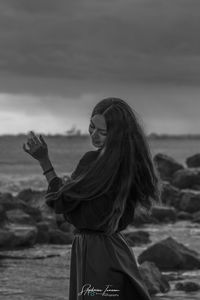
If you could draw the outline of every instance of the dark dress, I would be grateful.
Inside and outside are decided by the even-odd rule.
[[[69,300],[84,300],[89,299],[99,300],[105,299],[132,300],[151,300],[150,296],[140,274],[133,251],[120,231],[126,228],[132,219],[134,211],[128,204],[122,217],[119,223],[118,230],[114,233],[110,235],[105,234],[105,225],[98,226],[98,225],[112,206],[114,199],[114,191],[111,191],[98,198],[89,201],[69,199],[64,203],[63,199],[57,199],[56,201],[46,200],[47,205],[54,209],[55,213],[62,213],[64,217],[67,221],[75,226],[74,237],[71,250],[70,273],[69,296]],[[95,151],[90,151],[85,154],[79,162],[71,177],[74,178],[83,171],[89,167],[99,154],[99,150]],[[63,184],[61,178],[55,177],[50,182],[48,188],[47,193],[57,191]]]

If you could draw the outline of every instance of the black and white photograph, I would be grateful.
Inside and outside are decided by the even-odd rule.
[[[200,300],[200,38],[200,1],[195,0],[13,0],[0,0],[0,300],[182,300]]]

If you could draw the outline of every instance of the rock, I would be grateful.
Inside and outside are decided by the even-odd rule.
[[[199,191],[200,191],[200,185],[194,185],[193,184],[192,189]]]
[[[184,211],[181,211],[177,213],[177,218],[180,220],[192,220],[193,217],[192,214]]]
[[[37,238],[35,243],[44,244],[50,243],[49,242],[50,238],[49,231],[49,226],[48,222],[42,221],[37,223],[37,230],[38,230],[37,234]]]
[[[199,211],[200,209],[200,191],[191,190],[187,189],[183,190],[182,191],[180,203],[180,208],[181,210],[189,213],[193,213]]]
[[[152,212],[151,210],[152,217],[160,222],[168,222],[170,221],[175,222],[177,218],[176,215],[176,211],[174,207],[159,206],[156,206],[152,207]]]
[[[71,224],[67,222],[65,222],[61,224],[59,228],[61,230],[65,232],[72,233],[74,232],[75,227]]]
[[[132,222],[131,221],[131,225],[135,226],[135,227],[139,226],[139,227],[144,225],[145,224],[149,224],[153,223],[158,224],[159,222],[155,219],[152,217],[151,213],[144,213],[140,211],[137,209],[136,209],[134,214],[134,218]]]
[[[197,212],[192,214],[192,222],[199,223],[200,223],[200,211]]]
[[[0,195],[0,204],[3,208],[5,210],[10,210],[19,208],[22,209],[25,205],[25,204],[22,200],[18,199],[16,199],[11,195],[13,194],[8,193],[4,193]]]
[[[150,295],[152,295],[158,293],[166,293],[170,290],[170,286],[168,282],[153,262],[150,262],[146,261],[139,266],[139,270],[141,275],[148,290]]]
[[[8,221],[12,223],[25,224],[30,224],[34,225],[35,223],[34,219],[29,215],[27,214],[23,211],[19,209],[12,209],[14,210],[10,210],[6,212],[6,214]]]
[[[164,271],[177,270],[185,270],[200,269],[200,255],[195,251],[188,248],[171,237],[169,237],[151,246],[141,253],[138,258],[138,262],[141,263],[145,261],[149,261],[154,262],[159,269]]]
[[[10,196],[7,200],[5,196],[4,198],[0,200],[0,204],[3,208],[5,211],[9,211],[20,210],[29,215],[37,222],[41,221],[42,217],[42,214],[39,208],[31,206],[27,203],[26,204],[23,200],[16,198],[10,198]]]
[[[10,223],[3,229],[6,230],[8,235],[12,234],[12,241],[6,242],[8,243],[3,246],[8,250],[11,249],[16,249],[27,247],[32,247],[35,243],[37,236],[37,228],[34,226],[28,225],[24,226],[19,224]]]
[[[50,229],[49,232],[50,240],[49,238],[49,243],[54,244],[63,244],[67,245],[68,244],[72,244],[73,238],[74,240],[74,235],[70,233],[66,233],[58,229]]]
[[[187,167],[191,168],[195,168],[200,167],[200,153],[198,153],[196,154],[191,156],[186,159],[186,163]]]
[[[181,196],[181,190],[173,186],[169,183],[168,182],[164,182],[162,183],[161,192],[161,202],[166,205],[176,207],[174,208],[179,209],[179,204]]]
[[[47,223],[50,230],[51,229],[58,229],[57,223],[56,220],[56,215],[54,214],[50,215],[46,215],[43,217],[43,221]]]
[[[39,208],[30,206],[28,205],[26,205],[23,210],[26,214],[30,215],[34,220],[35,222],[39,222],[42,221],[42,214]]]
[[[171,181],[171,179],[174,173],[179,170],[184,169],[184,167],[179,163],[172,158],[164,154],[159,153],[155,155],[153,159],[155,166],[159,173],[162,180]]]
[[[65,222],[65,218],[64,218],[63,214],[55,214],[56,222],[58,227],[60,228],[61,225]]]
[[[44,197],[45,195],[45,191],[36,191],[29,188],[30,189],[25,189],[19,192],[16,197],[17,199],[21,199],[22,200],[30,205],[37,207],[41,207],[45,201]]]
[[[34,226],[30,226],[32,227],[17,228],[16,227],[14,232],[16,239],[14,245],[16,247],[31,247],[35,244],[37,236],[37,228]]]
[[[177,272],[171,272],[167,274],[162,275],[166,278],[167,281],[171,281],[184,280],[184,277],[180,274]]]
[[[200,290],[200,285],[198,283],[189,281],[184,281],[186,282],[179,282],[175,284],[175,289],[178,290],[182,290],[186,292],[191,292]]]
[[[1,228],[7,220],[7,216],[4,209],[2,205],[0,205],[0,222]]]
[[[200,179],[200,168],[186,168],[182,170],[177,170],[179,171],[175,172],[172,178],[171,184],[176,187],[180,189],[192,189],[197,185],[199,185]]]
[[[9,230],[4,229],[0,229],[0,250],[8,249],[9,248],[13,245],[13,241],[15,237],[13,233],[8,231]]]
[[[152,242],[151,241],[149,237],[149,233],[148,232],[139,230],[140,231],[133,232],[129,232],[123,233],[123,234],[129,245],[129,246],[133,247],[134,246],[144,244]]]
[[[175,222],[177,218],[176,217],[176,210],[174,207],[164,206],[155,206],[157,205],[153,206],[150,213],[148,214],[137,214],[135,213],[133,222],[130,224],[134,226],[139,226],[144,224],[147,223],[151,223],[158,224],[161,222]]]
[[[13,201],[14,198],[13,197],[11,193],[6,193],[8,192],[4,193],[0,193],[0,204],[2,202]]]

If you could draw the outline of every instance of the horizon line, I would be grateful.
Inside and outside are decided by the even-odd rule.
[[[169,133],[157,133],[153,132],[145,135],[148,137],[153,138],[165,138],[176,137],[176,138],[180,137],[188,138],[192,138],[197,137],[195,138],[200,138],[200,134],[192,133],[177,133],[173,134]],[[89,133],[82,133],[80,132],[71,134],[63,133],[43,133],[34,131],[35,134],[38,135],[40,134],[44,136],[48,136],[55,137],[53,136],[68,137],[89,137]],[[0,137],[13,137],[26,136],[28,135],[30,131],[26,133],[4,133],[0,134]]]

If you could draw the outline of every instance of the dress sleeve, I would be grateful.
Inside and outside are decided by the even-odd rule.
[[[91,151],[85,153],[80,160],[77,165],[70,177],[73,179],[77,177],[76,176],[80,175],[85,169],[85,168],[89,166],[89,163],[91,159],[89,161],[88,157],[90,156]],[[48,194],[52,192],[57,192],[64,184],[64,182],[60,177],[56,176],[49,182],[48,188],[46,192],[46,194]],[[60,205],[61,207],[61,200],[57,200],[56,203],[54,200],[48,199],[50,200],[46,200],[46,204],[50,207],[55,210],[55,212],[59,213],[58,211],[62,210],[60,206],[60,210],[59,207]]]
[[[106,216],[111,212],[113,204],[113,199],[110,198],[109,194],[103,194],[101,196],[89,201],[85,200],[82,200],[77,207],[69,212],[64,210],[63,214],[65,218],[66,219],[77,228],[80,229],[85,229],[98,230],[101,226],[102,222],[104,221]]]
[[[112,208],[112,202],[108,193],[106,195],[105,193],[99,197],[92,200],[76,200],[71,197],[67,195],[63,192],[57,200],[51,199],[46,200],[46,204],[54,210],[58,214],[62,214],[67,221],[73,225],[78,228],[84,228],[93,229],[97,228],[107,214]],[[78,175],[89,166],[89,163],[93,161],[94,153],[87,152],[82,158],[79,162],[74,172],[72,173],[71,177],[74,178]],[[64,184],[61,178],[55,177],[50,181],[46,194],[53,192],[57,192],[62,186]]]
[[[46,200],[46,204],[53,209],[56,214],[62,214],[66,208],[68,212],[69,212],[74,209],[78,206],[81,200],[76,200],[68,196],[61,194],[61,196],[55,200],[52,196],[52,199],[51,197]],[[64,185],[63,180],[59,177],[54,177],[50,182],[47,190],[46,195],[53,192],[53,193],[56,192]]]
[[[56,176],[56,177],[53,178],[49,183],[48,188],[46,192],[46,195],[52,192],[56,192],[63,186],[63,182],[61,178]],[[55,206],[56,202],[54,200],[48,199],[50,200],[46,200],[46,204],[51,208],[55,210],[56,210],[56,204]]]
[[[87,152],[86,152],[80,160],[76,168],[71,175],[72,180],[73,179],[77,176],[81,174],[83,173],[81,172],[84,172],[90,167],[92,162],[97,158],[99,152],[97,151],[89,151]]]
[[[46,200],[46,204],[54,210],[58,214],[63,214],[65,220],[79,229],[83,228],[97,230],[107,215],[112,210],[113,200],[109,193],[105,193],[102,195],[92,200],[76,200],[68,196],[63,193],[58,199],[54,200]],[[47,192],[53,192],[58,190],[62,185],[62,179],[58,177],[54,177],[50,182]]]

